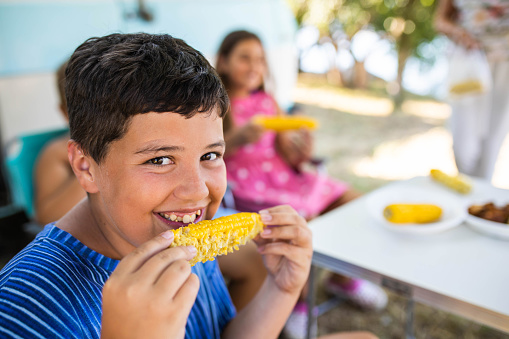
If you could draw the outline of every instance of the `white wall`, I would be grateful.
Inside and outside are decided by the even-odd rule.
[[[272,76],[276,85],[275,97],[284,109],[291,105],[291,93],[297,77],[297,63],[294,41],[296,26],[292,15],[284,0],[154,0],[146,1],[148,7],[154,14],[154,21],[146,23],[136,18],[127,18],[127,14],[134,12],[136,1],[132,0],[75,0],[71,1],[53,0],[0,0],[0,124],[3,143],[21,133],[59,127],[65,124],[59,112],[54,72],[79,44],[89,37],[103,35],[115,32],[131,32],[168,33],[183,39],[212,60],[223,37],[232,30],[239,29],[251,30],[259,35],[264,43]]]

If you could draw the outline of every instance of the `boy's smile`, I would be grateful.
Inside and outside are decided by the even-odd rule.
[[[199,113],[188,119],[176,113],[149,113],[135,115],[130,122],[126,133],[121,139],[111,142],[105,158],[98,164],[90,158],[90,171],[91,178],[85,187],[90,194],[90,208],[96,224],[96,234],[85,237],[91,239],[89,244],[84,244],[92,248],[105,248],[104,243],[99,247],[94,246],[98,237],[107,239],[111,250],[103,254],[113,257],[122,257],[138,246],[166,230],[179,228],[189,223],[212,218],[217,210],[226,189],[226,172],[222,156],[225,150],[221,120],[214,111],[210,113]]]

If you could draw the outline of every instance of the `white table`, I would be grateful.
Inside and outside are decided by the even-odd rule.
[[[395,233],[382,227],[368,212],[366,201],[370,198],[368,194],[356,200],[313,220],[309,224],[313,232],[313,265],[353,277],[369,280],[407,296],[410,300],[409,315],[407,319],[407,336],[412,337],[412,314],[413,300],[444,310],[451,312],[509,333],[509,241],[491,238],[476,232],[464,223],[452,229],[439,234],[412,236]],[[480,180],[474,180],[474,190],[467,196],[454,195],[465,204],[494,194],[506,196],[509,203],[509,190],[499,190]],[[388,184],[431,189],[450,194],[450,190],[426,177],[417,177],[412,179]],[[311,281],[309,302],[313,304],[314,294],[313,281]]]

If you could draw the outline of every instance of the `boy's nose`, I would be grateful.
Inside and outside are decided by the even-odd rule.
[[[209,194],[209,190],[205,178],[199,170],[183,170],[180,177],[181,179],[179,183],[174,192],[174,195],[178,198],[182,200],[191,201],[199,201],[205,199]]]

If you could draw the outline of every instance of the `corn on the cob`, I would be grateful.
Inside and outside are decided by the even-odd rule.
[[[254,118],[254,122],[262,126],[267,129],[278,131],[293,130],[303,128],[312,129],[316,129],[318,126],[318,122],[314,119],[309,117],[301,116],[287,116],[283,115],[281,116],[258,116]]]
[[[442,210],[439,206],[431,204],[391,204],[386,207],[383,212],[384,216],[389,222],[396,223],[429,223],[437,221],[442,216]]]
[[[464,194],[468,194],[471,190],[472,187],[469,181],[466,177],[460,175],[456,176],[451,176],[437,169],[432,169],[430,172],[430,176],[437,181],[458,192]]]
[[[449,90],[451,94],[455,94],[476,93],[480,93],[484,91],[483,85],[482,84],[479,80],[475,79],[471,79],[452,85]]]
[[[173,230],[174,236],[174,240],[170,247],[193,245],[197,250],[197,254],[190,263],[193,265],[198,262],[205,262],[209,260],[214,260],[216,256],[233,252],[234,249],[238,251],[238,246],[244,244],[258,235],[264,227],[259,214],[255,213],[240,213],[222,217],[212,220],[205,220],[188,226]]]

